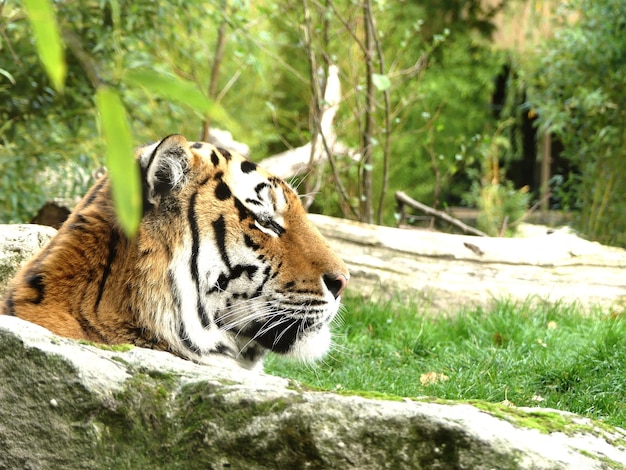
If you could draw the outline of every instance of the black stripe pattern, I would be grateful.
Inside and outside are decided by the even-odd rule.
[[[195,210],[197,195],[199,193],[194,193],[191,198],[188,211],[188,220],[192,237],[192,246],[190,260],[190,265],[192,280],[195,284],[197,299],[197,313],[200,319],[203,328],[209,327],[211,323],[210,319],[206,312],[202,301],[200,281],[199,275],[198,260],[200,248],[200,235]]]
[[[97,312],[106,286],[106,283],[111,272],[112,265],[116,258],[117,254],[117,246],[120,240],[119,232],[113,230],[110,235],[108,247],[108,253],[106,263],[104,267],[98,290],[98,292],[94,307],[94,311]]]

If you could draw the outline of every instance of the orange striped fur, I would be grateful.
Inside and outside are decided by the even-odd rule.
[[[117,221],[110,192],[110,181],[105,175],[92,187],[48,245],[21,269],[10,285],[2,305],[2,312],[42,325],[58,335],[108,344],[128,343],[165,350],[196,362],[208,362],[214,356],[228,356],[247,368],[257,367],[268,350],[309,360],[322,356],[330,346],[330,323],[337,312],[341,294],[349,277],[346,267],[310,223],[295,191],[287,184],[244,158],[204,143],[190,143],[182,136],[174,135],[137,150],[137,161],[141,168],[143,191],[143,216],[137,236],[131,240],[125,236]]]

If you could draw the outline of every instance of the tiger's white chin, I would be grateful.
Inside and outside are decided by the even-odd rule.
[[[331,333],[328,325],[325,325],[318,330],[306,333],[299,338],[297,342],[293,344],[289,351],[286,355],[304,362],[313,362],[323,357],[328,351],[331,345]]]

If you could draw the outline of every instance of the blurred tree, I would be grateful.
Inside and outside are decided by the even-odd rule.
[[[76,61],[71,55],[68,59],[68,73],[67,84],[72,87],[73,93],[60,94],[53,89],[39,61],[24,10],[20,7],[3,2],[0,17],[0,28],[2,41],[0,45],[0,62],[12,79],[0,77],[0,184],[0,221],[9,222],[28,220],[50,194],[66,197],[82,191],[90,178],[89,169],[96,167],[87,155],[94,155],[96,146],[90,137],[94,132],[95,123],[92,100],[93,91]],[[46,168],[65,165],[65,171],[52,176]],[[67,15],[67,21],[76,22],[79,28],[81,20],[75,12]],[[71,159],[67,153],[71,147]]]
[[[262,23],[263,16],[255,17],[255,24],[249,24],[245,3],[233,1],[227,11],[220,10],[226,2],[180,1],[157,3],[150,1],[113,1],[82,0],[75,2],[54,3],[65,43],[68,73],[65,94],[55,91],[39,62],[25,12],[20,4],[1,3],[0,28],[0,153],[0,222],[28,221],[46,199],[54,196],[68,197],[83,193],[91,178],[91,171],[102,164],[104,146],[98,134],[94,102],[95,90],[106,83],[121,93],[126,108],[130,114],[136,142],[152,141],[174,132],[184,133],[192,138],[205,130],[209,116],[220,124],[236,125],[214,105],[191,102],[196,95],[201,98],[213,94],[217,105],[221,101],[242,116],[254,115],[256,119],[238,119],[247,142],[261,145],[273,129],[266,125],[268,110],[263,104],[271,84],[263,79],[272,61],[261,63],[254,54],[260,49],[253,43],[250,30]],[[231,59],[220,68],[209,60],[219,40],[216,26],[226,22],[231,33],[230,40],[222,45]]]
[[[368,133],[373,159],[358,164],[348,158],[339,158],[337,163],[352,200],[345,201],[335,187],[334,174],[327,173],[325,182],[315,186],[320,188],[313,209],[348,217],[369,197],[380,222],[393,223],[395,202],[392,194],[400,188],[419,200],[440,206],[449,200],[461,201],[461,195],[470,189],[471,179],[464,170],[481,165],[479,149],[482,136],[494,132],[498,125],[489,106],[494,81],[507,59],[502,52],[494,51],[489,40],[494,29],[493,18],[506,2],[500,2],[490,9],[481,1],[446,2],[424,1],[376,2],[371,5],[375,28],[374,47],[368,54],[363,53],[368,49],[362,2],[334,1],[309,3],[314,34],[310,44],[302,37],[303,12],[295,4],[286,2],[280,15],[271,23],[289,39],[284,44],[292,66],[306,77],[308,65],[304,48],[311,48],[318,64],[336,63],[341,71],[344,96],[337,121],[337,131],[341,139],[356,149],[363,149],[363,134]],[[311,138],[307,132],[294,132],[294,129],[308,129],[308,107],[303,105],[311,99],[309,84],[279,69],[282,97],[276,101],[280,110],[298,110],[293,119],[277,120],[278,135],[289,136],[288,145],[300,145]],[[362,185],[365,173],[373,176],[371,195],[367,196]],[[361,220],[370,220],[361,207]],[[373,58],[369,70],[364,56]]]
[[[565,155],[579,170],[569,175],[569,208],[578,211],[578,227],[583,234],[602,243],[626,246],[626,101],[626,3],[622,0],[573,0],[561,9],[562,25],[536,58],[530,100],[539,115],[540,131],[553,133],[562,140]]]
[[[315,128],[315,109],[319,109],[325,69],[331,63],[339,65],[345,94],[336,125],[341,140],[372,157],[357,162],[345,156],[337,156],[333,172],[321,173],[315,209],[338,215],[352,214],[357,207],[366,220],[394,221],[393,191],[403,189],[415,198],[438,206],[457,199],[470,188],[471,178],[465,177],[468,168],[480,167],[482,142],[497,126],[488,104],[493,80],[504,62],[503,55],[492,50],[489,41],[495,14],[505,2],[489,8],[480,0],[446,2],[416,1],[359,3],[346,0],[315,2],[269,2],[177,0],[171,2],[82,0],[55,3],[68,47],[68,92],[63,96],[52,90],[36,59],[21,7],[6,8],[1,18],[0,34],[0,113],[5,124],[0,130],[0,172],[4,178],[0,204],[3,220],[22,220],[48,196],[62,194],[58,189],[36,184],[49,165],[68,168],[65,179],[77,182],[69,195],[82,191],[90,176],[82,169],[99,165],[102,145],[97,135],[93,109],[94,81],[112,85],[121,93],[138,142],[153,140],[171,132],[199,135],[216,120],[171,94],[159,91],[158,84],[182,79],[227,108],[239,127],[236,137],[259,149],[277,151],[309,141]],[[147,82],[145,73],[155,74],[150,86],[137,87],[137,76]],[[335,190],[339,175],[349,197]],[[310,14],[308,26],[303,21],[306,9]]]

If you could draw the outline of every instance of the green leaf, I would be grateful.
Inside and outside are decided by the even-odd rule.
[[[140,222],[142,207],[139,169],[135,159],[132,139],[124,107],[118,94],[113,89],[102,87],[97,90],[96,99],[100,120],[100,126],[106,145],[106,163],[111,181],[113,197],[118,218],[121,225],[126,234],[130,237],[135,235]]]
[[[391,82],[389,78],[385,75],[377,74],[373,73],[375,74],[372,74],[372,81],[377,90],[382,92],[390,88],[391,84]]]
[[[16,82],[13,76],[7,71],[1,68],[0,69],[0,75],[2,75],[8,79],[11,83],[11,84],[15,85],[16,83]]]
[[[54,87],[58,91],[63,91],[67,69],[62,42],[56,18],[55,13],[49,0],[24,0],[24,5],[34,36],[38,55]]]
[[[160,96],[191,108],[203,115],[229,126],[232,130],[236,125],[222,106],[207,97],[199,88],[196,83],[176,76],[157,72],[151,69],[133,69],[126,72],[123,77],[123,81],[130,85],[144,88],[153,95]]]

